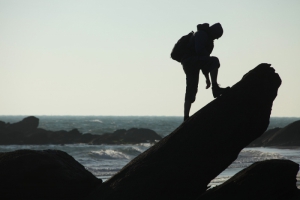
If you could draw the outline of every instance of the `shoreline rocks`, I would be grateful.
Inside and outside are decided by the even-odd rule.
[[[277,128],[271,129],[267,131],[260,137],[255,140],[249,144],[249,147],[269,147],[274,146],[283,147],[296,146],[300,146],[300,120],[299,120],[290,124],[283,128]]]
[[[154,143],[160,140],[162,138],[154,131],[149,129],[141,128],[132,128],[128,130],[123,129],[117,130],[112,133],[107,133],[100,135],[96,135],[88,133],[84,134],[80,133],[76,128],[70,131],[49,131],[38,127],[39,119],[35,117],[31,116],[25,118],[21,121],[13,124],[8,123],[0,122],[0,145],[8,145],[15,144],[19,145],[30,144],[34,145],[51,144],[70,144],[83,143],[92,145],[107,144],[126,144],[149,143]]]

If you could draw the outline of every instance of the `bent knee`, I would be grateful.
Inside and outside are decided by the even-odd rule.
[[[218,58],[219,57],[212,56],[211,58],[210,56],[211,62],[214,67],[215,69],[215,67],[218,68],[220,67],[220,62]]]
[[[196,99],[196,96],[192,98],[185,98],[186,103],[187,102],[194,103]]]
[[[190,103],[194,103],[196,99],[197,89],[192,91],[191,90],[187,91],[185,97],[185,101],[189,101]]]

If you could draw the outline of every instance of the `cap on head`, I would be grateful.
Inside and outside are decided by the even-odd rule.
[[[210,31],[214,38],[215,39],[216,39],[220,38],[223,34],[223,29],[220,23],[216,23],[209,27]]]

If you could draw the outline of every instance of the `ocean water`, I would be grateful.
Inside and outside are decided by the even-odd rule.
[[[149,148],[152,144],[145,143],[133,145],[89,145],[83,144],[61,145],[0,145],[0,152],[7,152],[19,149],[31,149],[35,150],[54,149],[65,151],[72,156],[92,173],[105,181],[119,171],[124,166],[134,158]],[[106,133],[110,133],[118,129],[141,128],[149,128],[155,131],[163,137],[169,134],[177,128],[182,122],[182,117],[178,117],[132,116],[37,116],[40,120],[39,128],[56,131],[59,130],[70,130],[76,128],[83,133],[101,134]],[[209,184],[212,186],[219,185],[241,170],[255,162],[270,159],[288,159],[300,164],[300,147],[290,148],[247,148],[243,149],[236,160],[224,171]],[[300,118],[290,118],[274,117],[270,119],[269,128],[283,127],[295,121],[300,120]],[[0,121],[14,123],[19,121],[27,116],[0,116]],[[297,177],[298,180],[297,184],[300,189],[300,173]]]

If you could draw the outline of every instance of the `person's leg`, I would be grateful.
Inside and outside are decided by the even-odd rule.
[[[189,100],[185,100],[184,105],[184,121],[188,119],[189,118],[189,114],[192,102]]]
[[[210,88],[211,84],[209,77],[209,75],[208,74],[204,74],[206,79],[206,89]]]
[[[211,81],[213,86],[216,85],[218,85],[217,81],[218,73],[218,68],[214,68],[210,73]]]
[[[189,118],[190,109],[193,102],[195,101],[196,97],[199,79],[199,69],[193,66],[188,66],[183,68],[186,75],[186,89],[184,107],[184,121]]]
[[[220,67],[219,59],[216,57],[210,57],[206,60],[199,61],[199,65],[201,65],[202,72],[206,79],[206,89],[210,88],[211,84],[213,85],[217,85],[218,68]],[[210,82],[209,74],[210,74],[211,80]]]
[[[212,90],[214,98],[218,97],[229,89],[229,87],[225,88],[221,88],[219,87],[217,79],[218,75],[218,68],[220,67],[220,63],[218,58],[216,57],[210,57],[206,62],[206,63],[202,68],[202,73],[205,75],[206,79],[207,86],[206,88],[207,90],[210,86],[210,83],[208,74],[210,74],[212,87]]]
[[[219,87],[219,85],[217,81],[218,73],[218,68],[220,67],[220,63],[218,58],[216,57],[211,57],[212,62],[211,63],[211,69],[209,73],[210,73],[211,80],[212,84],[212,90],[214,98],[218,97],[227,91],[231,87],[223,88]]]
[[[210,74],[212,86],[218,85],[217,79],[218,75],[218,68],[220,67],[220,63],[218,58],[216,57],[210,57],[209,61],[207,65],[206,73],[209,73]]]

